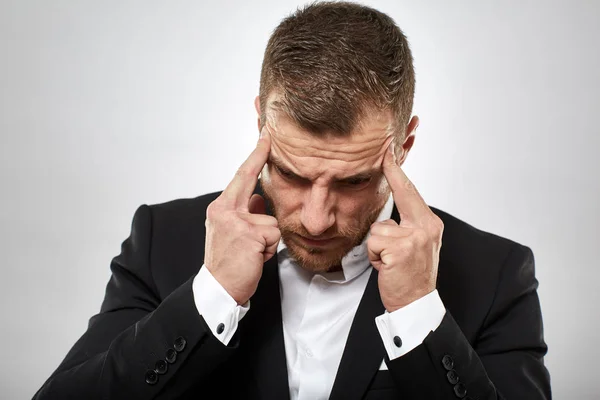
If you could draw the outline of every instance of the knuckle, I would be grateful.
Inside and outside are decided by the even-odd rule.
[[[414,247],[420,247],[426,244],[429,240],[429,233],[424,229],[415,229],[412,236],[413,240],[408,242]]]
[[[444,227],[443,221],[438,217],[434,216],[430,221],[428,225],[428,231],[430,232],[431,238],[435,239],[439,238],[442,233],[443,233]]]
[[[383,263],[382,268],[386,270],[390,270],[393,269],[396,263],[396,257],[392,254],[385,254],[382,259]]]
[[[242,179],[246,179],[252,177],[253,171],[249,168],[245,166],[241,166],[243,167],[238,168],[235,175],[240,178]]]
[[[377,238],[373,235],[371,235],[367,240],[367,247],[370,248],[377,244]]]
[[[215,200],[208,205],[206,212],[206,215],[207,219],[212,219],[216,216],[216,212],[215,208],[216,208],[215,204]]]
[[[269,244],[273,244],[278,241],[281,237],[281,235],[280,231],[276,228],[271,227],[267,235],[268,240]]]
[[[389,226],[385,225],[382,225],[379,229],[381,235],[384,236],[390,236],[392,232],[392,230]]]
[[[214,220],[218,219],[218,217],[222,215],[224,210],[224,206],[223,208],[222,203],[221,197],[219,197],[209,204],[206,210],[206,215],[207,219]]]
[[[436,226],[438,233],[442,234],[441,233],[444,231],[444,224],[442,220],[436,216]]]
[[[264,250],[264,246],[260,241],[254,240],[250,240],[248,244],[248,249],[255,253],[263,252]]]
[[[392,234],[393,232],[393,227],[383,221],[381,222],[376,222],[376,223],[372,225],[371,230],[372,234],[375,234],[383,236],[388,236]]]
[[[406,192],[413,194],[416,193],[416,188],[410,179],[406,178],[404,182],[404,187]]]
[[[252,227],[247,222],[242,220],[238,218],[233,221],[232,220],[231,226],[232,224],[234,230],[237,234],[239,236],[245,236],[250,235],[254,232],[253,231]]]

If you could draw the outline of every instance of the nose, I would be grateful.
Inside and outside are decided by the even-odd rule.
[[[312,186],[310,190],[307,193],[302,209],[301,218],[301,222],[304,227],[311,236],[316,237],[322,234],[335,223],[335,217],[330,202],[329,188]]]

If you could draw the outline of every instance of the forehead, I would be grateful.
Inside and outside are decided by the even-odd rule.
[[[277,158],[298,167],[316,167],[316,163],[321,163],[321,165],[336,168],[351,169],[358,168],[363,164],[371,163],[382,155],[393,133],[391,112],[387,113],[371,114],[346,137],[342,137],[330,135],[316,136],[298,127],[285,113],[270,109],[267,113],[267,123],[272,139],[272,151]]]

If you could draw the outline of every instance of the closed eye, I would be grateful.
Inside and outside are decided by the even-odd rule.
[[[275,166],[275,168],[279,174],[285,177],[291,178],[295,176],[294,174],[289,171],[279,168],[281,167]]]
[[[278,173],[279,174],[286,179],[301,182],[305,182],[308,181],[304,178],[298,176],[292,172],[284,169],[278,166],[273,164],[275,168]]]
[[[371,181],[371,177],[365,177],[363,178],[354,178],[346,180],[341,181],[341,183],[347,185],[352,186],[356,186],[367,183]]]
[[[339,180],[335,183],[338,187],[342,188],[355,189],[359,189],[367,187],[372,180],[372,175],[365,173]],[[298,183],[305,184],[310,183],[309,179],[299,176],[274,162],[271,162],[271,164],[280,176],[286,180],[291,181]]]

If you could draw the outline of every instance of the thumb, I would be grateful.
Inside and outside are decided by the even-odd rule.
[[[266,214],[266,210],[265,201],[263,197],[258,194],[253,194],[250,199],[248,207],[249,208],[249,212],[253,214]]]

